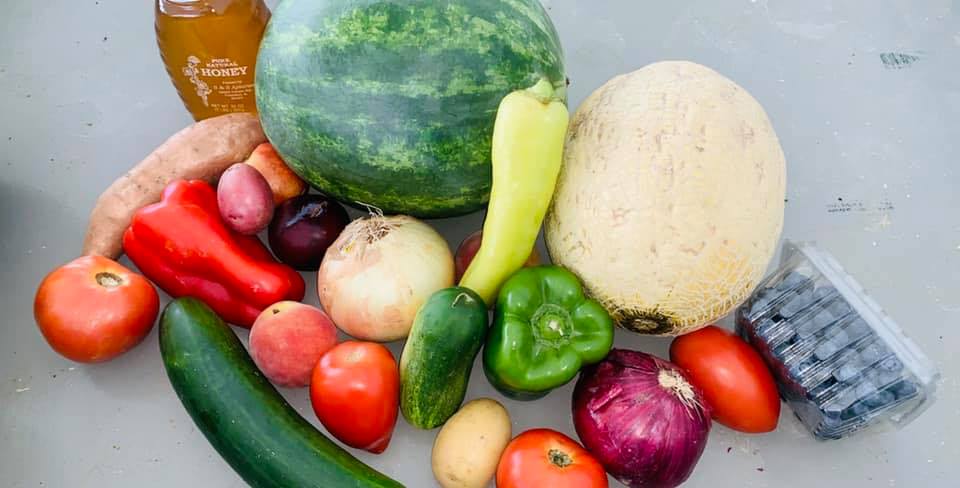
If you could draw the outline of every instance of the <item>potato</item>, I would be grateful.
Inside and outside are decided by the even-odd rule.
[[[252,235],[266,228],[272,217],[274,208],[272,192],[265,178],[253,167],[239,162],[227,169],[221,177],[217,189],[217,198],[221,216],[228,227],[241,234]]]
[[[172,181],[179,179],[202,179],[212,184],[217,181],[223,171],[232,164],[245,160],[257,146],[267,141],[256,114],[235,113],[210,118],[194,124],[178,132],[149,154],[146,158],[115,181],[100,195],[90,216],[82,251],[82,255],[100,255],[115,259],[122,253],[122,236],[132,220],[134,213],[142,207],[159,201],[163,189]]]
[[[285,163],[270,143],[263,143],[256,148],[247,160],[246,163],[259,171],[267,181],[272,191],[274,204],[277,205],[289,199],[304,193],[307,189],[306,183],[295,174]]]
[[[434,476],[443,488],[485,488],[495,474],[500,457],[512,437],[511,422],[507,411],[499,402],[485,397],[467,403],[447,421],[438,434],[433,447],[432,458],[432,467]]]

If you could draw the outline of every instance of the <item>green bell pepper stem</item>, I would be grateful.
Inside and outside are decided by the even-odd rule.
[[[492,326],[488,334],[483,355],[484,371],[491,384],[504,395],[518,400],[532,400],[543,396],[575,378],[582,366],[598,362],[606,356],[613,344],[614,326],[612,318],[599,303],[585,296],[580,281],[573,273],[559,266],[539,266],[531,268],[524,268],[512,275],[500,289]]]

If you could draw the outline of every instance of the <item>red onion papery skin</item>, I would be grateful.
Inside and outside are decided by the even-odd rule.
[[[576,385],[573,396],[573,420],[577,434],[588,451],[596,457],[610,474],[627,486],[672,488],[684,482],[692,472],[705,447],[711,424],[711,415],[700,391],[687,381],[680,368],[669,362],[641,352],[614,348],[604,360],[583,370]]]

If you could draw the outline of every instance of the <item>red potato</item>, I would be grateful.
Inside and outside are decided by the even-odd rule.
[[[316,307],[293,301],[283,301],[267,308],[258,316],[251,329],[249,342],[251,355],[254,361],[268,379],[279,386],[288,387],[305,387],[309,385],[312,372],[316,364],[322,355],[335,346],[337,333],[334,324],[325,313]]]
[[[458,248],[455,255],[455,281],[459,282],[475,256],[479,250],[482,240],[482,231],[476,231],[465,239]],[[524,264],[524,266],[535,266],[539,265],[541,261],[539,253],[535,246],[530,256]]]
[[[308,189],[306,183],[293,172],[286,164],[270,143],[261,143],[252,153],[245,163],[257,169],[267,181],[272,191],[274,204],[277,205],[289,199],[302,194]]]
[[[226,225],[233,230],[243,235],[253,235],[266,228],[272,218],[274,209],[272,192],[265,178],[252,166],[238,163],[227,169],[221,177],[217,189],[217,196],[220,213]]]

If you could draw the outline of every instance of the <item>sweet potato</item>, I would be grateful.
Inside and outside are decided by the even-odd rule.
[[[235,163],[244,161],[258,145],[267,141],[258,118],[255,114],[238,113],[215,117],[198,122],[182,130],[171,137],[133,168],[110,185],[100,196],[90,216],[82,251],[83,255],[101,255],[115,259],[122,253],[122,235],[129,225],[134,214],[139,208],[159,201],[161,193],[169,182],[179,179],[201,179],[213,184],[228,167]]]

